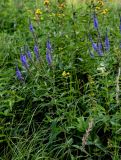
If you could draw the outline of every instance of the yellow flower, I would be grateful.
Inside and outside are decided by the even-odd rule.
[[[65,7],[66,6],[62,3],[60,4],[59,4],[58,8],[60,9],[64,9]]]
[[[67,77],[71,75],[70,74],[68,71],[67,74],[64,70],[62,74],[63,77]]]
[[[50,0],[44,0],[44,5],[48,6],[50,2],[48,1]]]
[[[101,14],[105,14],[104,15],[108,13],[108,9],[104,9],[101,13]]]
[[[99,8],[97,5],[96,10],[100,10],[100,6]]]
[[[70,73],[68,72],[65,74],[68,76],[70,76]]]
[[[99,0],[98,2],[102,7],[104,4],[105,3],[101,0]]]
[[[43,14],[42,13],[40,9],[36,9],[35,14],[39,15]]]
[[[63,71],[62,76],[65,77],[66,77],[66,73],[67,72]]]

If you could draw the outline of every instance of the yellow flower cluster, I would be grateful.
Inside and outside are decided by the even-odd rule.
[[[58,8],[62,10],[62,9],[66,8],[65,7],[64,3],[62,3],[58,5]]]
[[[44,0],[44,5],[48,6],[50,4],[49,0]]]
[[[98,0],[98,4],[101,6],[104,6],[104,4],[103,0]]]
[[[97,10],[95,11],[102,14],[105,15],[107,14],[109,10],[108,9],[104,9],[104,1],[102,0],[98,0],[96,4],[95,10]]]
[[[35,14],[37,15],[41,15],[42,13],[43,12],[39,9],[36,9]]]
[[[63,71],[62,75],[63,77],[67,77],[70,76],[70,73],[65,71]]]
[[[104,9],[101,13],[101,14],[105,14],[104,15],[108,13],[108,9]]]
[[[42,16],[40,15],[42,15],[42,11],[40,9],[36,9],[35,11],[35,15],[34,20],[39,21],[41,17],[42,20]]]

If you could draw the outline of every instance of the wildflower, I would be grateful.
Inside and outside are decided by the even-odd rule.
[[[48,40],[46,44],[46,48],[51,51],[52,49],[52,47],[50,41]]]
[[[120,27],[119,25],[120,32],[121,34],[121,15],[120,17]]]
[[[62,74],[63,77],[67,77],[71,75],[70,74],[68,71],[67,74],[64,70]]]
[[[32,24],[30,22],[30,24],[29,28],[31,32],[34,32],[34,29]]]
[[[102,45],[103,44],[99,43],[98,43],[97,47],[98,45],[97,52],[99,56],[103,56]]]
[[[38,61],[40,57],[39,56],[39,50],[37,45],[35,45],[34,48],[34,52],[36,56],[36,58]]]
[[[92,46],[95,51],[97,51],[98,47],[97,49],[97,43],[94,43],[93,41]]]
[[[98,6],[94,9],[99,10],[100,10],[100,6],[99,8]]]
[[[93,18],[94,24],[94,28],[97,29],[98,29],[98,21],[96,15],[94,14]]]
[[[99,0],[98,2],[100,6],[104,6],[104,4],[103,0]]]
[[[37,21],[39,21],[42,13],[40,9],[36,9],[35,14],[34,20],[35,19]]]
[[[48,1],[50,0],[44,0],[44,5],[48,6],[50,2]]]
[[[22,64],[25,68],[29,68],[27,67],[29,66],[27,62],[26,55],[21,54],[20,57],[20,61],[21,59]]]
[[[101,14],[105,14],[104,15],[108,13],[108,9],[104,9],[101,13]]]
[[[27,55],[30,60],[32,60],[32,56],[30,51],[27,51]]]
[[[42,14],[42,11],[40,9],[36,9],[35,14],[40,15]]]
[[[49,65],[53,64],[52,63],[52,58],[51,53],[52,47],[50,41],[48,40],[46,44],[46,59]]]
[[[105,43],[105,48],[107,52],[110,48],[110,45],[107,33],[106,31]]]
[[[92,39],[91,35],[89,35],[89,40],[90,40],[92,44],[92,48],[96,51],[97,51],[97,43],[94,43]],[[90,52],[90,49],[89,50]]]
[[[17,65],[16,68],[16,75],[18,79],[19,80],[23,80],[22,74],[21,73]]]
[[[98,48],[97,43],[94,43],[92,39],[91,35],[89,35],[89,38],[92,44],[92,48],[95,49],[93,50],[97,52]],[[90,48],[89,51],[90,53]]]
[[[52,63],[52,59],[50,50],[46,49],[46,59],[49,65],[53,64]]]
[[[60,9],[64,9],[65,6],[64,3],[60,3],[62,4],[59,4],[58,8]]]

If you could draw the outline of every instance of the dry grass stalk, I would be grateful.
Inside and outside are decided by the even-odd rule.
[[[82,139],[82,146],[84,150],[85,148],[85,146],[87,143],[88,138],[93,126],[93,121],[92,119],[89,123],[89,125],[87,129],[85,134],[84,135]]]
[[[116,102],[118,106],[120,102],[119,97],[120,88],[119,85],[119,81],[121,73],[121,68],[119,66],[118,70],[118,74],[116,78]]]

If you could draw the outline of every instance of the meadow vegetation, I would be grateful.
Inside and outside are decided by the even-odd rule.
[[[121,160],[121,90],[120,92],[121,85],[121,6],[108,1],[99,0],[94,2],[93,0],[83,3],[79,2],[75,4],[71,2],[67,3],[63,0],[54,1],[46,0],[39,1],[25,0],[21,1],[1,0],[0,11],[0,62],[1,66],[0,71],[0,96],[1,100],[0,111],[0,160]]]

